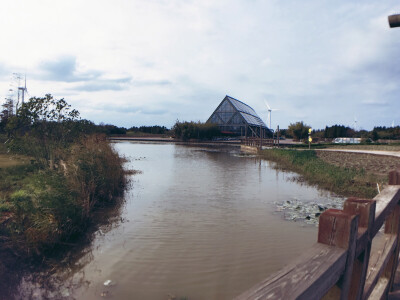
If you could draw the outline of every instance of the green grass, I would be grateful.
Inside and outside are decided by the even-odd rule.
[[[282,169],[293,171],[299,173],[308,183],[317,185],[322,188],[329,190],[339,195],[372,198],[377,194],[376,186],[377,178],[370,174],[368,174],[363,170],[343,168],[331,165],[318,158],[315,151],[311,150],[299,151],[295,150],[273,149],[268,150],[264,150],[261,154],[263,158],[276,162],[276,167]]]

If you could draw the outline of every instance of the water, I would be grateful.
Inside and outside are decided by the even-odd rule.
[[[132,183],[126,194],[126,202],[113,226],[103,227],[97,232],[93,241],[72,265],[59,269],[53,277],[53,292],[36,284],[33,288],[30,279],[26,279],[20,290],[30,290],[30,295],[39,298],[40,293],[54,298],[97,299],[204,299],[231,299],[285,265],[313,244],[317,237],[317,228],[301,222],[286,222],[281,213],[277,212],[275,202],[295,201],[329,201],[328,195],[310,187],[288,180],[293,174],[273,170],[268,162],[252,157],[243,157],[234,152],[226,152],[169,144],[144,144],[123,142],[115,144],[115,148],[130,159],[125,168],[139,170],[138,174],[132,176]],[[103,284],[108,280],[112,281],[107,285]]]

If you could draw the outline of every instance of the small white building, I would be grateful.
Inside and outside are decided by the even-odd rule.
[[[339,144],[357,144],[361,143],[361,138],[357,138],[343,137],[338,137],[333,140],[334,143]]]

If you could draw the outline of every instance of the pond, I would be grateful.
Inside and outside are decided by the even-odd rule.
[[[58,269],[53,276],[53,290],[47,290],[27,277],[20,287],[21,294],[37,297],[76,299],[231,299],[281,268],[316,242],[318,227],[301,222],[287,221],[279,210],[279,203],[327,203],[339,200],[328,193],[292,180],[295,174],[276,170],[267,162],[254,157],[242,155],[236,149],[224,150],[169,144],[150,144],[127,142],[121,142],[114,145],[117,150],[129,159],[124,167],[140,171],[131,177],[131,183],[125,195],[125,202],[115,221],[107,226],[101,226],[91,243],[84,248],[78,259],[70,266]]]

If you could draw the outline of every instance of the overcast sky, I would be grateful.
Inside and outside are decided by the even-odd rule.
[[[387,16],[400,11],[400,1],[339,0],[331,1],[318,0],[288,1],[266,0],[145,0],[57,0],[2,0],[0,6],[0,92],[2,102],[9,94],[9,89],[18,86],[11,73],[26,73],[29,96],[43,96],[49,92],[57,98],[63,98],[81,112],[81,117],[98,123],[103,122],[127,127],[145,125],[163,125],[170,127],[178,120],[206,121],[226,94],[242,101],[253,107],[265,122],[268,114],[263,100],[279,110],[272,113],[272,128],[283,127],[301,120],[316,129],[340,123],[352,127],[357,119],[357,128],[371,129],[376,126],[400,125],[400,28],[389,29]]]

